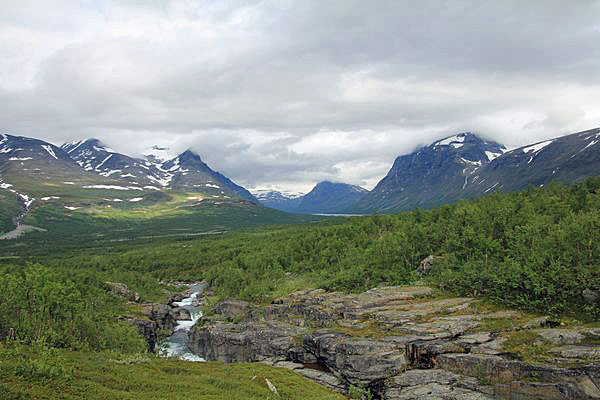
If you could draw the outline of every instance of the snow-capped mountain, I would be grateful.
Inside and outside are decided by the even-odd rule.
[[[89,139],[65,144],[61,148],[85,170],[97,173],[101,176],[124,180],[129,184],[148,189],[158,190],[163,188],[184,190],[190,192],[199,192],[219,197],[239,197],[252,201],[256,201],[248,191],[206,165],[197,154],[190,150],[170,159],[170,150],[164,147],[154,146],[144,153],[144,159],[131,157],[117,152],[106,146],[97,139]]]
[[[172,159],[162,162],[159,156],[169,154],[165,149],[156,147],[151,159],[136,158],[118,152],[95,139],[80,140],[64,144],[60,147],[38,139],[8,135],[0,135],[0,189],[14,192],[31,198],[33,193],[42,193],[40,196],[52,199],[61,197],[43,194],[85,189],[82,193],[88,192],[93,197],[92,190],[137,191],[140,199],[144,192],[155,193],[153,199],[166,198],[160,191],[172,191],[200,193],[206,198],[257,201],[248,191],[206,165],[197,154],[189,150]]]
[[[529,185],[538,186],[546,185],[553,181],[558,181],[566,184],[584,179],[590,176],[600,175],[600,128],[598,128],[524,146],[510,151],[474,172],[468,179],[465,189],[467,196],[471,197],[497,190],[506,191],[514,191],[524,189]]]
[[[170,188],[195,192],[202,192],[218,196],[236,196],[256,203],[256,200],[249,191],[233,182],[228,178],[220,173],[213,170],[205,163],[202,160],[200,156],[191,150],[187,150],[175,158],[166,162],[161,165],[161,169],[171,175],[169,183]]]
[[[160,167],[149,161],[135,158],[119,153],[103,144],[97,139],[88,139],[64,144],[61,148],[86,171],[94,172],[102,176],[116,179],[125,180],[129,184],[152,189],[157,189],[167,186],[170,181],[170,174],[160,169]]]
[[[60,148],[52,144],[38,139],[2,134],[0,138],[0,172],[5,176],[6,180],[15,178],[21,181],[27,181],[31,183],[42,181],[55,181],[63,179],[89,179],[93,175],[82,173],[81,169],[69,155]]]
[[[508,152],[503,145],[483,139],[471,133],[463,133],[440,140],[409,154],[398,157],[388,173],[371,192],[348,210],[356,212],[395,212],[412,209],[418,207],[427,208],[455,202],[461,199],[477,197],[497,190],[504,191],[514,191],[524,189],[530,185],[539,186],[546,185],[554,180],[569,183],[600,174],[600,129],[593,129],[525,146]]]
[[[154,164],[162,164],[178,156],[172,152],[170,148],[163,146],[155,145],[143,151],[142,154],[144,158]]]
[[[495,142],[487,141],[472,133],[465,132],[443,139],[421,148],[412,153],[398,157],[388,173],[369,194],[365,196],[355,205],[354,209],[363,212],[368,211],[389,212],[420,207],[430,207],[440,204],[452,202],[463,192],[466,179],[472,172],[503,154],[506,150],[504,146]]]
[[[304,195],[304,193],[288,191],[280,191],[265,189],[251,190],[254,196],[259,202],[265,206],[283,211],[294,212],[296,211]]]

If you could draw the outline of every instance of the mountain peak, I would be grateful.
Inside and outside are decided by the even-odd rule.
[[[199,161],[203,162],[199,154],[190,149],[188,149],[181,154],[177,157],[182,161]]]

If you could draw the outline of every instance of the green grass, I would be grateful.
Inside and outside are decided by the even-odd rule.
[[[29,233],[16,240],[0,242],[0,249],[6,249],[5,254],[13,248],[20,253],[32,254],[36,252],[18,251],[25,245],[33,245],[43,253],[46,245],[53,251],[62,246],[83,247],[94,245],[112,246],[116,242],[175,240],[182,238],[192,238],[200,236],[268,225],[292,224],[326,219],[322,217],[290,214],[240,201],[222,201],[210,200],[186,202],[187,197],[196,197],[200,195],[184,195],[180,194],[167,201],[156,202],[146,205],[141,203],[129,204],[112,204],[96,203],[74,211],[65,209],[60,203],[37,204],[25,218],[23,223],[46,229],[48,232],[37,232]],[[182,195],[186,197],[182,202]]]
[[[530,363],[548,363],[553,356],[547,352],[552,348],[557,346],[546,341],[539,335],[534,332],[527,330],[526,330],[505,334],[506,340],[502,346],[502,350],[513,355],[517,359]]]
[[[58,370],[45,368],[43,364],[35,364],[34,368],[19,369],[18,361],[5,358],[0,365],[0,396],[3,400],[22,399],[86,399],[90,400],[121,399],[141,400],[176,399],[187,400],[191,399],[216,400],[232,399],[261,400],[271,399],[304,400],[340,400],[344,398],[288,370],[269,367],[258,363],[248,364],[196,363],[141,356],[125,358],[111,353],[87,353],[60,351],[62,360]],[[275,395],[268,389],[265,378],[278,388],[279,396]],[[29,362],[36,362],[37,355],[31,355]]]
[[[8,232],[14,228],[13,218],[20,213],[20,205],[15,195],[7,190],[0,189],[0,233]]]

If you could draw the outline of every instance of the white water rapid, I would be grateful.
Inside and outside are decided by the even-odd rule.
[[[200,361],[206,361],[201,357],[194,354],[189,350],[188,345],[189,338],[188,335],[189,331],[201,317],[202,313],[199,306],[198,297],[205,288],[205,284],[193,284],[189,286],[192,292],[190,296],[183,299],[179,302],[174,302],[173,305],[186,309],[191,314],[191,320],[185,321],[178,321],[173,334],[162,343],[163,354],[168,357],[175,357],[183,360],[199,362]]]

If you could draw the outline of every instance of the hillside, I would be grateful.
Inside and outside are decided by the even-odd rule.
[[[206,165],[198,155],[189,150],[172,159],[161,159],[166,150],[156,146],[150,153],[154,155],[148,159],[131,157],[117,152],[94,138],[65,144],[61,148],[37,139],[7,135],[1,135],[0,141],[0,237],[15,227],[15,221],[34,227],[27,234],[12,241],[2,240],[1,246],[16,246],[23,240],[44,244],[53,242],[135,240],[156,237],[187,237],[267,224],[284,224],[315,219],[290,215],[258,205],[256,199],[245,189]]]

